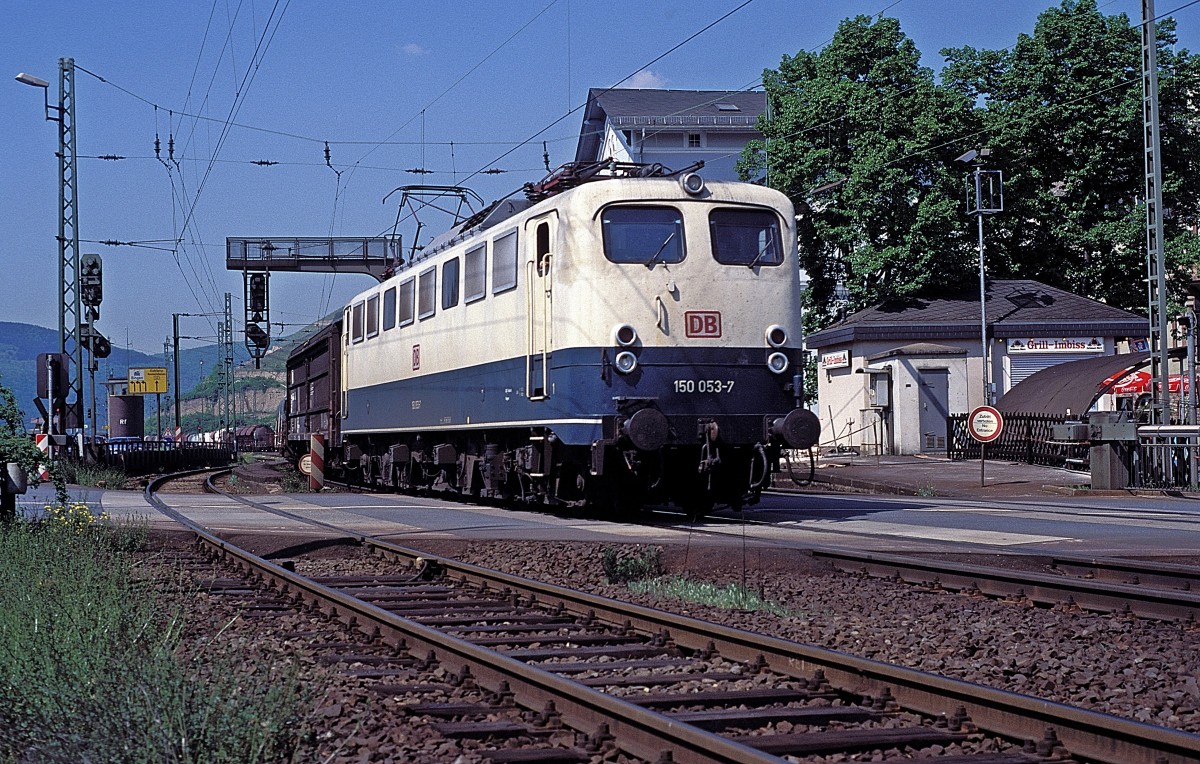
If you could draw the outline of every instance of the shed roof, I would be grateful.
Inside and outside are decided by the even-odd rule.
[[[1130,312],[1030,279],[992,279],[986,286],[986,311],[991,336],[1006,338],[1028,336],[1083,336],[1144,337],[1148,335],[1147,319]],[[957,293],[896,299],[856,312],[843,320],[808,336],[809,347],[820,348],[862,340],[927,340],[978,337],[980,333],[980,300],[978,291],[969,289]]]

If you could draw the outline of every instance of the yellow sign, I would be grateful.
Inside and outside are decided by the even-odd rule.
[[[135,395],[163,393],[168,392],[167,373],[166,368],[130,368],[128,372],[128,393]]]

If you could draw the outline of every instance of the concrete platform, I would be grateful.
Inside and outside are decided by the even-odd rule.
[[[840,455],[821,457],[817,462],[814,487],[796,488],[787,477],[777,477],[776,486],[782,490],[847,490],[871,494],[978,499],[995,498],[1043,497],[1086,489],[1091,481],[1089,473],[1013,462],[988,460],[981,471],[980,461],[954,461],[943,457],[919,455],[905,456],[860,456]],[[797,476],[808,477],[809,464],[792,465]]]

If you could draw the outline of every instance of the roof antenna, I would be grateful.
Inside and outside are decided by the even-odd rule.
[[[546,141],[543,141],[543,159],[546,171],[548,172],[551,170],[549,157],[547,145]]]

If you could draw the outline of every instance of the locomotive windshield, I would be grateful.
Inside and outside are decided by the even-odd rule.
[[[710,212],[709,218],[714,258],[720,263],[728,265],[743,265],[751,268],[762,265],[778,266],[784,261],[778,218],[774,213],[762,210],[728,209],[715,209]]]
[[[645,206],[621,206],[607,208],[601,216],[605,257],[615,263],[643,264],[652,266],[658,263],[679,263],[684,259],[683,218],[679,211],[671,207]]]

